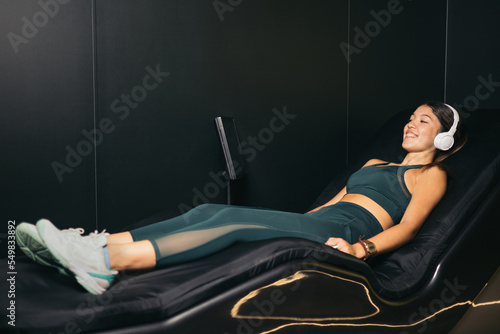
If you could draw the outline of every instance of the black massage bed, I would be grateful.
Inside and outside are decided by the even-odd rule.
[[[398,250],[372,258],[364,262],[326,246],[302,239],[283,238],[266,241],[239,244],[212,256],[166,269],[141,273],[128,272],[120,274],[118,281],[103,295],[95,296],[88,293],[71,277],[58,274],[54,269],[37,265],[24,256],[17,255],[16,306],[16,327],[10,326],[5,318],[1,322],[0,332],[31,333],[186,333],[248,334],[255,333],[448,333],[467,310],[500,265],[500,257],[496,255],[498,248],[500,200],[500,150],[498,136],[500,132],[500,110],[476,110],[465,118],[470,140],[463,150],[444,161],[450,170],[449,185],[446,195],[430,216],[414,240]],[[348,176],[370,158],[378,158],[390,161],[400,161],[405,153],[400,147],[402,129],[412,110],[406,110],[398,113],[381,128],[363,155],[335,177],[311,207],[324,203],[344,186]],[[138,224],[146,224],[175,214],[164,212]],[[2,279],[0,285],[2,294],[8,290],[8,280]],[[7,259],[2,259],[2,267],[7,268]]]

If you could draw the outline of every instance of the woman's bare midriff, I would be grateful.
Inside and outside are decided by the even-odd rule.
[[[390,216],[381,206],[371,199],[363,195],[359,194],[347,194],[342,197],[341,202],[348,202],[356,204],[361,206],[371,213],[379,222],[384,230],[385,230],[393,226],[394,224]]]

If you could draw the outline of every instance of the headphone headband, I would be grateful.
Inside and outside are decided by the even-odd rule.
[[[448,131],[449,134],[453,136],[455,133],[458,125],[459,119],[459,115],[457,111],[451,106],[449,104],[445,104],[453,113],[454,120],[453,124],[449,130]]]
[[[440,150],[445,151],[449,150],[454,144],[454,135],[456,131],[458,125],[459,119],[459,114],[454,108],[447,104],[445,104],[453,113],[454,120],[453,124],[449,130],[445,132],[440,133],[435,137],[434,142],[435,147]]]

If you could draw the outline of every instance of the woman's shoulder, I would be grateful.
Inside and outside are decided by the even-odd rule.
[[[439,162],[435,162],[425,165],[423,165],[420,169],[422,173],[427,173],[435,175],[447,175],[448,173],[448,167],[445,165]]]
[[[365,163],[363,167],[379,164],[385,164],[389,162],[379,159],[371,159],[369,160]]]
[[[418,179],[422,180],[439,182],[444,182],[446,183],[448,173],[445,167],[444,167],[440,164],[431,164],[429,165],[425,165],[424,168],[420,168],[420,172],[418,176]]]

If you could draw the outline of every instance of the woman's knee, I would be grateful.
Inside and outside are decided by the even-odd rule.
[[[208,203],[204,203],[195,207],[187,212],[188,213],[204,212],[208,212],[212,211],[213,212],[217,212],[224,209],[224,208],[228,206],[229,205],[222,204]]]

